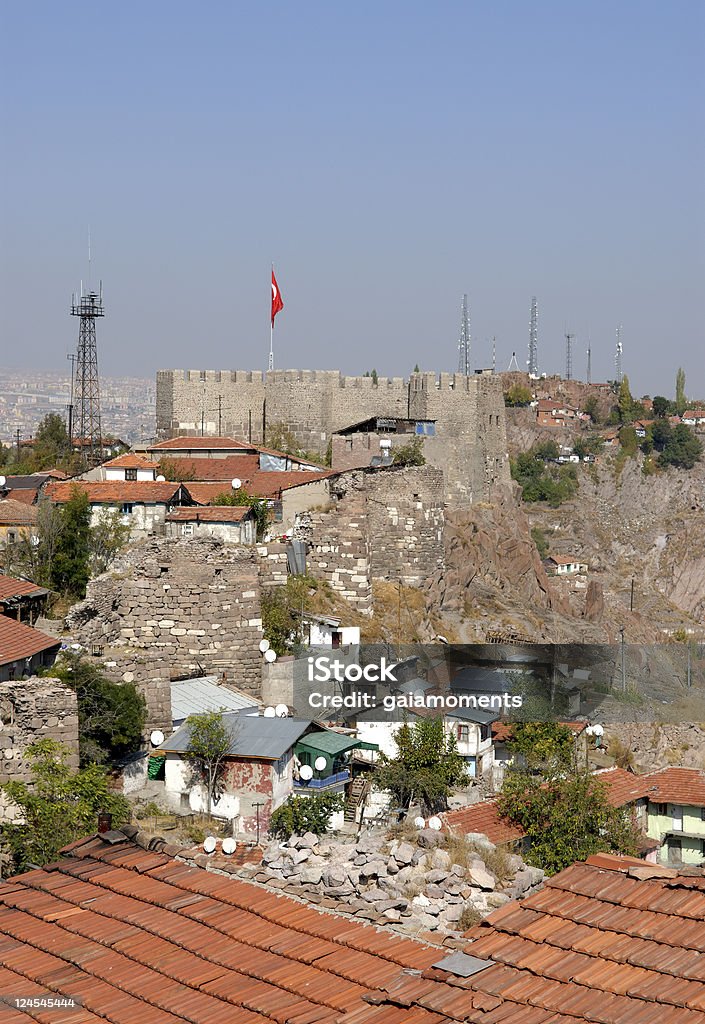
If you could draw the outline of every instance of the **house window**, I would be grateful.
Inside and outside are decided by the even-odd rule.
[[[657,815],[665,816],[667,813],[667,807],[666,803],[658,803],[656,806],[656,811]]]
[[[457,730],[457,737],[459,742],[469,742],[469,725],[458,725]]]
[[[16,540],[16,532],[14,531],[8,531],[7,537],[8,543],[14,543]]]
[[[125,471],[125,481],[137,481],[137,468],[127,468]]]
[[[121,511],[123,515],[127,515],[132,513],[134,507],[133,503],[123,503],[122,506]]]
[[[194,528],[193,524],[187,523],[183,523],[181,532],[183,536],[192,536],[194,532]]]
[[[701,821],[705,822],[705,806],[704,806],[700,808],[701,816]]]
[[[491,736],[491,724],[485,724],[480,726],[480,738],[482,742],[489,740]]]

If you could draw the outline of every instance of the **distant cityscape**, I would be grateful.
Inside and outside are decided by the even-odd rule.
[[[16,442],[18,429],[21,441],[31,439],[43,417],[52,412],[66,417],[70,388],[70,371],[62,374],[55,371],[6,369],[0,368],[0,441],[5,444]],[[100,377],[101,423],[104,435],[113,435],[130,444],[155,438],[155,406],[156,386],[154,380],[129,377]]]

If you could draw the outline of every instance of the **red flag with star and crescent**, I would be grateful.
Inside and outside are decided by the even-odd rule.
[[[273,328],[276,314],[283,309],[284,304],[281,295],[275,276],[273,268],[272,267],[271,284],[272,291],[271,310],[271,324]]]

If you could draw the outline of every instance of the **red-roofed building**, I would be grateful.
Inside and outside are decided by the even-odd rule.
[[[93,481],[82,480],[51,484],[47,487],[46,493],[50,500],[57,504],[64,504],[70,500],[76,487],[86,493],[92,509],[92,525],[98,523],[104,513],[118,512],[125,524],[130,526],[132,539],[142,538],[164,530],[166,516],[175,506],[191,504],[191,499],[182,484],[156,481]]]
[[[697,408],[685,410],[681,418],[681,422],[689,426],[701,426],[705,425],[705,409]]]
[[[0,681],[12,680],[35,674],[41,669],[52,665],[60,647],[60,641],[38,630],[5,615],[0,615]]]
[[[251,506],[216,506],[176,508],[166,516],[166,536],[175,538],[188,537],[198,538],[206,536],[219,538],[228,543],[250,545],[256,542],[256,522]]]
[[[24,537],[29,537],[36,533],[37,510],[35,506],[24,501],[17,501],[10,497],[0,498],[0,549],[6,545],[20,541]]]
[[[128,452],[106,462],[99,469],[102,479],[109,481],[156,481],[158,467],[157,463],[141,455],[132,452]]]
[[[199,458],[224,458],[231,455],[242,455],[257,451],[256,447],[244,440],[227,437],[201,436],[180,436],[157,442],[146,448],[147,453],[153,460],[158,461],[165,456],[172,457]]]
[[[12,617],[29,625],[33,624],[37,617],[43,613],[49,591],[27,580],[22,580],[0,574],[0,614]]]

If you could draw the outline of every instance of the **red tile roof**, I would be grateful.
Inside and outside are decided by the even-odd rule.
[[[705,772],[695,769],[680,767],[671,767],[641,777],[645,790],[644,795],[654,802],[666,802],[684,805],[705,807]]]
[[[153,469],[157,469],[157,463],[140,454],[129,452],[118,456],[102,464],[106,468],[124,468]]]
[[[167,504],[174,500],[181,485],[177,483],[150,481],[102,481],[94,482],[81,480],[47,485],[45,494],[55,503],[64,503],[70,500],[76,487],[86,492],[91,503],[96,504],[100,503],[115,504],[127,502],[142,503],[160,503]]]
[[[165,457],[164,461],[169,462],[182,473],[197,482],[222,481],[229,491],[232,479],[239,478],[243,481],[243,485],[254,475],[259,472],[259,458],[257,452],[241,455],[227,456],[223,458],[189,458],[185,457],[171,458]]]
[[[340,475],[338,471],[329,470],[323,471],[311,471],[293,470],[291,471],[258,471],[243,481],[243,488],[252,496],[277,500],[282,491]],[[230,487],[223,483],[198,483],[186,482],[184,485],[193,499],[200,504],[208,504],[218,495],[229,491]]]
[[[682,415],[682,419],[690,418],[697,419],[705,419],[705,409],[698,408],[696,409],[689,409],[685,411]]]
[[[21,526],[30,525],[36,523],[37,517],[36,508],[22,501],[18,501],[11,498],[0,499],[0,525],[9,526]]]
[[[70,846],[61,861],[7,880],[0,888],[0,985],[4,993],[24,994],[31,990],[80,997],[84,1008],[70,1018],[64,1011],[50,1018],[78,1024],[96,1020],[125,1024],[331,1024],[346,1013],[355,1014],[367,1008],[363,998],[385,999],[384,990],[406,971],[425,971],[443,954],[439,949],[313,908],[250,883],[192,867],[165,854],[161,842],[152,852],[127,841],[112,845],[95,837]],[[35,1019],[49,1020],[50,1012]]]
[[[205,522],[228,523],[240,522],[253,512],[249,506],[199,506],[197,507],[181,507],[175,509],[165,517],[167,522],[193,522],[198,521]]]
[[[8,491],[7,497],[14,501],[20,502],[27,505],[32,505],[36,503],[39,493],[39,489],[25,488],[13,488]]]
[[[468,968],[479,968],[467,976],[452,970],[452,964],[399,976],[393,984],[384,986],[385,996],[366,1009],[343,1018],[344,1024],[392,1024],[408,1022],[434,1024],[579,1024],[587,1021],[602,1024],[701,1024],[705,1018],[705,878],[637,864],[630,858],[599,858],[570,867],[547,881],[543,889],[520,902],[509,902],[467,933],[463,954],[487,963],[468,962]]]
[[[31,657],[43,651],[59,647],[61,641],[10,617],[0,614],[0,666]]]
[[[442,817],[446,825],[451,832],[462,834],[477,833],[485,835],[492,843],[499,844],[516,841],[522,839],[524,835],[523,830],[500,816],[495,800],[488,800],[463,808],[447,812]]]
[[[0,602],[8,600],[12,598],[24,596],[39,596],[47,593],[47,590],[30,581],[17,579],[6,575],[0,574]]]
[[[497,721],[492,724],[492,737],[494,742],[505,742],[512,736],[512,723],[507,722]],[[588,725],[588,721],[560,721],[555,724],[563,726],[569,729],[577,735],[580,735]]]
[[[644,797],[648,786],[645,776],[638,776],[627,770],[616,767],[595,771],[595,777],[605,783],[608,800],[613,807],[620,807]]]
[[[244,440],[227,437],[199,436],[183,436],[172,438],[158,442],[149,446],[148,451],[194,450],[199,449],[256,451],[257,449],[251,444]]]

